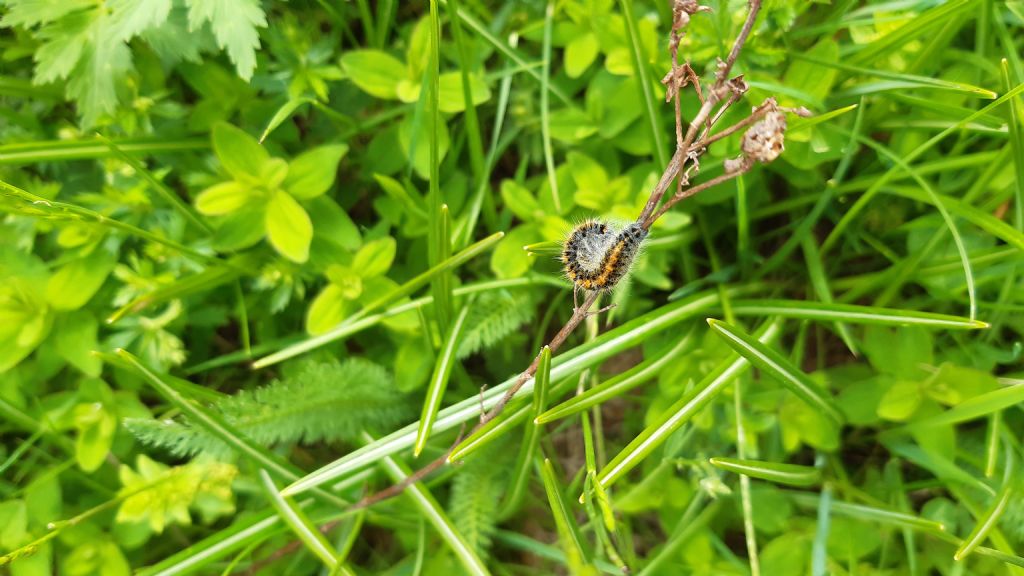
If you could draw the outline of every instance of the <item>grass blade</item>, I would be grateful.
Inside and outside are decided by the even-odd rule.
[[[784,386],[810,406],[824,413],[837,424],[842,425],[845,419],[840,409],[832,398],[809,378],[810,377],[775,350],[765,345],[741,330],[723,321],[708,318],[708,323],[716,334],[723,338],[729,346],[756,367],[775,378]]]
[[[512,480],[508,491],[498,516],[504,518],[509,516],[517,510],[527,487],[534,461],[534,455],[539,444],[542,424],[528,422],[524,432],[524,436],[512,475]],[[546,345],[542,350],[541,357],[536,374],[536,380],[533,393],[533,401],[530,412],[535,418],[545,410],[550,384],[551,358],[551,349]]]
[[[988,327],[988,323],[957,316],[907,310],[844,304],[815,302],[795,300],[735,300],[733,304],[733,313],[738,316],[775,316],[822,321],[891,326],[919,326],[949,329],[982,329]]]
[[[443,509],[427,489],[420,483],[414,483],[407,488],[404,493],[416,506],[419,511],[438,532],[443,540],[447,543],[468,573],[475,576],[484,576],[489,574],[485,564],[455,527],[445,513]],[[393,481],[397,483],[403,480],[411,473],[408,468],[388,455],[381,460],[381,464]],[[371,445],[375,440],[364,432],[364,440]]]
[[[634,14],[632,0],[620,0],[619,4],[625,21],[627,33],[639,90],[648,122],[652,146],[655,152],[658,164],[662,166],[669,164],[662,135],[662,126],[654,99],[649,72],[647,59],[644,55]]]
[[[822,252],[823,256],[833,248],[854,218],[858,216],[873,196],[884,189],[889,182],[902,170],[902,165],[894,165],[876,179],[864,193],[850,208],[835,225],[829,235],[822,244]],[[903,165],[909,165],[915,160],[951,134],[979,118],[989,114],[1024,91],[1024,84],[1020,84],[979,110],[959,120],[953,125],[937,134],[919,146],[902,158]]]
[[[814,467],[746,459],[722,457],[713,457],[708,460],[712,465],[723,470],[784,485],[797,486],[810,486],[818,484],[821,479],[821,469]]]
[[[9,144],[0,146],[0,165],[34,164],[44,162],[51,162],[107,158],[115,154],[108,145],[93,139],[48,141]],[[204,150],[210,147],[209,139],[158,140],[138,139],[125,139],[113,141],[123,152],[145,155],[186,151]]]
[[[352,329],[357,322],[366,323],[368,314],[410,294],[424,285],[441,272],[453,269],[491,248],[504,236],[504,232],[498,232],[468,247],[368,304],[358,313],[348,319],[336,328],[317,336],[305,339],[282,350],[259,359],[253,363],[253,369],[260,369],[270,366],[333,342],[352,333]]]
[[[320,531],[299,508],[279,494],[278,490],[270,476],[265,469],[260,469],[259,474],[265,494],[270,501],[279,516],[291,529],[307,549],[323,562],[331,571],[340,568],[343,574],[351,574],[344,566],[340,566],[340,563],[331,545]]]
[[[417,437],[414,447],[414,456],[419,456],[425,446],[442,400],[453,365],[456,361],[455,354],[465,323],[471,302],[467,302],[462,308],[455,322],[450,328],[443,347],[439,355],[429,383],[421,415]]]
[[[586,410],[622,395],[635,387],[656,377],[667,364],[676,359],[695,344],[694,332],[689,332],[668,350],[644,361],[636,366],[611,378],[604,382],[546,411],[535,418],[535,422],[540,424],[552,422]]]
[[[704,292],[674,302],[653,310],[601,335],[592,341],[553,357],[551,375],[552,381],[560,382],[586,368],[590,368],[662,331],[702,312],[719,301],[715,292]],[[386,456],[411,447],[414,442],[418,424],[413,423],[360,449],[338,459],[309,474],[282,490],[283,495],[290,496],[356,472]],[[465,421],[480,416],[480,398],[475,395],[439,412],[433,433],[438,433],[457,428]],[[483,410],[491,408],[515,381],[515,376],[501,384],[490,388],[483,394]],[[534,382],[531,378],[522,388],[520,394],[532,393]],[[558,394],[558,385],[552,393]]]
[[[833,68],[854,74],[876,77],[894,81],[904,87],[914,88],[918,87],[925,88],[929,87],[945,90],[970,94],[989,99],[997,98],[998,94],[992,91],[969,84],[924,76],[902,73],[892,72],[875,68],[866,68],[852,65],[837,61],[830,61],[813,57],[803,53],[790,51],[789,56],[794,59],[806,61],[814,64]]]
[[[988,534],[996,525],[1008,506],[1015,493],[1012,481],[1006,481],[990,507],[958,548],[954,555],[954,561],[962,561],[969,555],[984,541]]]
[[[570,573],[575,574],[581,574],[588,572],[587,559],[579,535],[579,529],[573,516],[569,511],[566,501],[561,489],[552,464],[549,459],[545,458],[539,465],[548,501],[555,523],[561,545],[566,557]]]
[[[562,210],[560,201],[551,140],[549,91],[550,75],[552,23],[554,10],[554,0],[549,0],[545,11],[543,45],[543,68],[541,78],[540,110],[543,151],[548,180],[553,203],[556,214],[560,214]]]
[[[602,487],[607,488],[647,457],[676,430],[689,420],[720,393],[729,382],[749,368],[748,360],[732,356],[720,364],[666,411],[663,416],[646,428],[609,462],[599,475],[598,479]],[[775,320],[767,323],[758,331],[757,338],[768,341],[777,337],[781,331],[781,321]]]
[[[889,509],[833,500],[830,507],[833,513],[877,524],[898,527],[906,527],[930,533],[941,533],[945,531],[945,526],[939,522]],[[792,492],[785,492],[798,506],[809,509],[816,509],[819,505],[819,498],[816,494]]]
[[[1024,385],[1016,385],[981,394],[970,398],[943,412],[909,423],[902,428],[906,429],[916,429],[955,424],[995,414],[1004,409],[1024,403]]]
[[[104,143],[119,157],[134,169],[159,193],[161,197],[188,220],[202,230],[209,234],[214,231],[204,220],[199,217],[189,205],[182,201],[180,197],[164,183],[158,179],[146,168],[144,164],[120,148],[116,143],[100,134],[96,136]]]
[[[14,202],[3,207],[21,215],[56,221],[82,221],[94,223],[103,227],[120,231],[173,249],[203,262],[218,262],[216,257],[202,253],[177,242],[168,239],[163,236],[111,218],[87,208],[64,202],[48,200],[0,180],[0,206],[3,206],[2,200],[7,199]]]

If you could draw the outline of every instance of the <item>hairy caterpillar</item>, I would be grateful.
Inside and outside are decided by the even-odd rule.
[[[610,290],[625,276],[637,254],[648,232],[638,223],[632,223],[619,230],[599,221],[586,221],[575,228],[565,242],[561,257],[567,277],[579,288],[587,290]]]

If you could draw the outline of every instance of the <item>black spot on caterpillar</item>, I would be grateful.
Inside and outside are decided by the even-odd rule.
[[[588,290],[610,290],[627,274],[648,232],[638,223],[630,224],[617,231],[604,223],[596,221],[587,221],[574,228],[565,243],[562,254],[562,260],[567,277],[578,287]]]

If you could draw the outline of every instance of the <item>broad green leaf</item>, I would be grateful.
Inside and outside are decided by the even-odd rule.
[[[393,262],[397,251],[397,243],[393,237],[384,237],[364,244],[354,256],[351,268],[353,272],[362,278],[370,278],[386,274]]]
[[[114,267],[117,262],[117,257],[98,246],[90,255],[76,259],[64,265],[51,276],[46,291],[47,300],[52,307],[59,310],[75,310],[85,305],[100,288]]]
[[[221,221],[214,234],[213,245],[217,250],[229,252],[245,249],[258,243],[266,234],[265,221],[266,207],[261,205],[255,207],[247,206],[232,213]]]
[[[383,51],[370,49],[347,51],[342,55],[340,63],[347,76],[360,88],[375,97],[385,99],[396,99],[398,83],[408,78],[405,66],[398,59]]]
[[[86,375],[92,377],[99,377],[102,367],[102,362],[91,353],[99,348],[97,339],[98,323],[93,314],[85,311],[77,311],[59,318],[54,341],[55,348],[60,356]]]
[[[339,162],[348,150],[348,146],[344,144],[317,147],[294,158],[289,165],[287,177],[282,186],[293,196],[300,199],[311,199],[327,192],[334,183]]]
[[[195,199],[196,208],[200,213],[210,216],[223,215],[232,213],[246,205],[253,200],[250,185],[237,181],[227,181],[212,186],[202,191]]]
[[[106,409],[105,405],[99,402],[91,402],[75,406],[72,412],[73,421],[77,431],[75,450],[76,461],[81,469],[86,472],[96,471],[103,463],[111,447],[117,427],[117,418]]]
[[[260,177],[264,170],[264,166],[270,159],[269,155],[257,140],[241,129],[226,123],[218,123],[212,129],[212,141],[214,149],[224,169],[237,180],[256,185],[263,184]]]
[[[267,236],[271,244],[278,252],[291,260],[301,263],[308,259],[309,248],[313,233],[312,223],[307,213],[299,203],[288,194],[282,191],[277,191],[271,198],[266,208],[265,223]]]
[[[586,71],[597,57],[599,49],[599,43],[597,37],[592,33],[587,33],[578,36],[569,42],[564,53],[564,63],[567,76],[571,78],[578,78]]]
[[[314,299],[307,312],[305,324],[307,333],[314,335],[322,334],[339,325],[350,313],[353,306],[350,300],[345,297],[343,289],[332,282],[326,286]]]
[[[442,73],[438,78],[439,86],[439,109],[445,113],[457,113],[466,110],[466,105],[461,73],[457,72]],[[470,75],[470,93],[474,107],[490,100],[490,90],[483,78],[476,75]]]
[[[506,179],[501,182],[500,189],[501,198],[504,202],[506,207],[510,210],[521,220],[529,222],[542,218],[544,216],[544,212],[534,196],[529,190],[515,181]]]

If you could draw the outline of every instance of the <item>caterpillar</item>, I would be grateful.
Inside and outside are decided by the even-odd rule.
[[[578,225],[570,234],[564,245],[561,257],[566,275],[576,287],[588,290],[611,290],[628,272],[648,231],[638,223],[630,224],[618,231],[605,223],[591,220]]]

